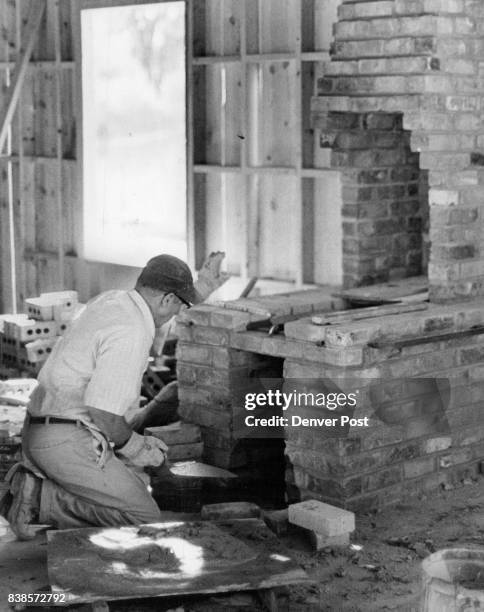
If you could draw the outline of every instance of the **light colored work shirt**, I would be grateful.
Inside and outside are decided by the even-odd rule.
[[[125,417],[129,421],[131,416],[139,409],[140,388],[155,333],[154,321],[148,306],[139,293],[132,291],[108,291],[93,299],[65,335],[60,338],[38,376],[39,385],[32,395],[28,410],[33,417],[48,415],[80,420],[96,429],[86,408],[91,407]]]

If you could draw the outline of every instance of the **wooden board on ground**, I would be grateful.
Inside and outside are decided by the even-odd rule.
[[[207,522],[168,522],[138,527],[94,528],[48,532],[48,573],[53,592],[66,594],[66,604],[93,601],[196,594],[265,589],[308,581],[307,575],[287,554],[276,537],[259,518],[235,521]]]
[[[336,296],[357,304],[395,303],[400,301],[407,296],[411,296],[419,294],[425,295],[428,288],[428,278],[424,276],[412,277],[381,284],[349,289],[333,294]]]

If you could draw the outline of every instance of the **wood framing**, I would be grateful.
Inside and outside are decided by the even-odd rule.
[[[193,56],[189,62],[189,78],[197,104],[194,123],[194,185],[203,182],[204,190],[196,189],[192,194],[194,208],[204,207],[206,222],[216,224],[205,229],[206,248],[227,250],[229,272],[245,277],[255,276],[286,281],[298,288],[305,284],[324,281],[324,274],[314,264],[319,238],[316,232],[314,207],[322,203],[314,201],[314,190],[327,180],[328,169],[315,167],[313,158],[314,138],[309,122],[309,104],[314,91],[318,66],[329,57],[329,37],[316,32],[314,24],[327,2],[320,0],[189,0],[189,15],[193,37]],[[335,13],[337,1],[330,3]],[[203,232],[197,231],[198,240]]]
[[[15,64],[13,76],[8,92],[7,98],[0,116],[0,151],[3,151],[6,141],[8,133],[17,105],[27,69],[45,9],[46,5],[46,0],[38,0],[34,3],[31,2],[27,28],[25,44]]]

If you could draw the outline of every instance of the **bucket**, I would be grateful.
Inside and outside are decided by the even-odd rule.
[[[423,584],[420,612],[469,612],[484,611],[484,548],[454,548],[439,551],[429,556],[422,562],[423,578]]]

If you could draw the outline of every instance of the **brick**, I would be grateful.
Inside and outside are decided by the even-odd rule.
[[[193,338],[193,333],[192,335],[193,328],[191,324],[185,324],[178,320],[178,316],[177,318],[174,333],[178,338],[180,340],[188,342],[191,342]]]
[[[206,365],[212,363],[212,358],[211,347],[200,345],[178,342],[176,350],[176,356],[178,360],[197,364]]]
[[[212,367],[192,364],[179,361],[177,363],[177,377],[180,384],[185,385],[194,386],[198,385],[208,387],[224,387],[229,388],[231,380],[230,374],[231,370],[223,369],[216,369]],[[244,368],[242,368],[239,373],[243,373]]]
[[[416,478],[422,476],[435,470],[435,462],[433,457],[429,457],[427,458],[419,459],[411,461],[406,461],[403,466],[404,474],[404,479],[411,478]]]
[[[200,426],[194,424],[178,422],[174,424],[164,426],[145,428],[145,434],[156,437],[164,441],[169,446],[176,444],[187,444],[200,442],[201,438]]]
[[[199,327],[193,326],[192,333],[193,341],[197,343],[203,344],[207,344],[217,346],[224,346],[228,345],[229,336],[229,332],[225,330],[216,328],[204,327]]]
[[[316,364],[309,362],[297,362],[289,360],[285,360],[283,368],[283,374],[284,378],[317,378],[323,375],[323,369],[321,365]]]
[[[424,452],[428,454],[439,452],[446,450],[452,446],[452,438],[449,436],[441,436],[439,437],[431,438],[424,441]]]
[[[310,317],[284,323],[284,332],[286,337],[309,342],[316,342],[320,343],[324,341],[326,333],[326,327],[314,325]]]
[[[389,0],[382,1],[378,1],[347,4],[342,4],[338,6],[338,16],[340,20],[353,20],[357,18],[377,17],[390,16],[393,12],[393,2]]]
[[[246,352],[238,350],[215,347],[211,347],[211,361],[216,368],[224,368],[242,366],[251,364],[253,360],[252,356]]]
[[[429,202],[430,206],[442,206],[446,207],[451,206],[457,206],[459,203],[459,192],[454,190],[447,190],[429,189]]]
[[[177,320],[187,325],[192,324],[206,326],[210,325],[211,316],[212,312],[212,307],[205,305],[201,304],[184,311],[177,316]]]
[[[367,476],[365,489],[369,491],[382,488],[402,481],[402,466],[395,466],[384,470],[379,470],[372,474]]]
[[[345,472],[345,467],[342,459],[337,456],[319,451],[313,451],[303,447],[292,444],[288,438],[285,451],[288,460],[293,464],[315,473],[330,476],[344,476]]]
[[[355,527],[355,515],[352,513],[337,507],[314,500],[307,501],[289,505],[288,512],[289,521],[294,524],[327,536],[335,536],[354,531]]]
[[[287,534],[289,528],[288,513],[287,508],[282,510],[264,511],[263,510],[262,517],[266,525],[278,536],[283,536]]]
[[[202,457],[203,453],[204,446],[202,442],[194,442],[196,443],[179,444],[175,444],[169,445],[168,454],[168,459],[171,461],[180,461],[200,459]]]
[[[245,333],[232,334],[230,341],[230,346],[237,349],[250,352],[261,353],[262,349],[263,342],[267,334],[262,332],[247,332]]]
[[[478,346],[480,347],[475,347],[467,349],[462,349],[460,352],[460,356],[459,361],[461,365],[465,365],[477,363],[484,361],[484,346]]]
[[[199,407],[185,404],[179,406],[179,413],[182,418],[188,422],[222,431],[231,431],[232,421],[232,416],[230,412],[223,412],[210,410],[205,407]]]
[[[261,515],[261,511],[260,507],[253,503],[249,502],[230,502],[226,503],[221,503],[204,505],[201,510],[201,516],[203,520],[217,520],[240,519],[259,518]]]
[[[310,531],[309,534],[310,539],[312,548],[313,548],[317,551],[330,547],[335,548],[345,547],[349,546],[350,542],[350,533],[348,532],[342,534],[330,536],[318,533],[314,531]]]
[[[246,329],[249,322],[264,319],[262,317],[243,312],[220,308],[221,309],[213,309],[211,315],[210,321],[213,326],[231,330],[232,331],[243,331]]]

